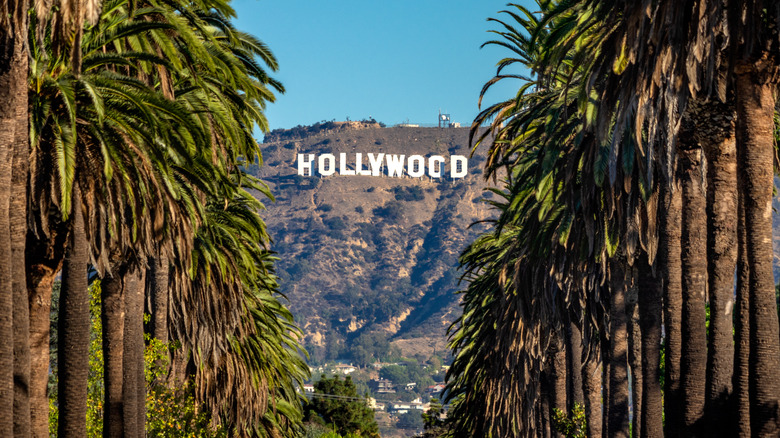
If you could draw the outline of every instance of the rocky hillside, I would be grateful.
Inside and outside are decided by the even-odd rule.
[[[468,128],[428,128],[402,127],[384,128],[372,123],[331,123],[267,134],[263,147],[264,165],[257,174],[271,186],[276,199],[263,214],[280,258],[278,269],[283,291],[289,298],[292,309],[305,333],[305,340],[316,361],[344,357],[360,362],[381,357],[392,350],[408,356],[444,353],[446,327],[459,315],[457,258],[460,253],[482,228],[468,226],[491,215],[488,205],[481,201],[486,185],[481,170],[482,158],[469,159],[467,177],[453,180],[447,167],[440,178],[335,175],[324,177],[316,175],[317,159],[313,163],[315,176],[298,176],[297,154],[333,154],[337,159],[345,152],[354,171],[355,153],[362,153],[364,169],[369,167],[367,154],[440,156],[468,155]]]

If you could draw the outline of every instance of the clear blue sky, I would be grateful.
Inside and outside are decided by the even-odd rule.
[[[480,45],[494,36],[488,30],[497,28],[497,24],[486,22],[488,17],[498,17],[498,11],[507,8],[505,0],[332,0],[328,1],[306,0],[233,0],[238,17],[235,23],[239,29],[250,32],[268,44],[279,61],[280,69],[274,76],[283,83],[287,91],[268,107],[266,112],[271,129],[311,124],[323,120],[358,120],[371,116],[384,123],[436,123],[439,109],[451,113],[451,121],[469,125],[478,112],[478,97],[483,84],[494,75],[496,63],[510,52],[494,45],[480,49]],[[515,94],[519,84],[498,87],[486,97],[487,104]]]

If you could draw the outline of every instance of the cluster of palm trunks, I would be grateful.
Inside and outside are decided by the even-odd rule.
[[[506,72],[513,66],[523,66],[536,74],[511,98],[484,109],[473,124],[473,142],[488,144],[487,176],[507,172],[495,228],[473,242],[460,258],[469,282],[463,297],[464,312],[449,335],[456,356],[448,374],[451,428],[457,436],[561,436],[565,433],[610,437],[711,436],[780,436],[780,335],[773,270],[772,203],[776,137],[776,99],[780,68],[780,6],[771,1],[713,2],[696,0],[647,2],[582,0],[570,2],[538,2],[536,9],[513,5],[498,22],[500,39],[490,42],[512,49],[512,57],[501,60],[497,76],[484,87],[514,76]],[[584,408],[583,418],[574,420],[577,404]]]

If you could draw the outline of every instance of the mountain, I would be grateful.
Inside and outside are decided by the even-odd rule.
[[[459,314],[457,260],[460,253],[486,225],[468,226],[492,216],[491,208],[482,200],[494,194],[483,190],[489,185],[482,176],[483,157],[468,158],[466,177],[451,178],[451,167],[458,167],[456,155],[468,157],[468,128],[382,127],[377,123],[357,122],[326,122],[315,126],[273,131],[266,136],[263,146],[264,165],[256,172],[270,187],[276,198],[263,214],[273,241],[272,249],[278,253],[277,272],[281,279],[282,291],[289,299],[291,308],[305,335],[305,342],[315,362],[343,358],[365,363],[401,353],[406,357],[445,355],[446,329]],[[435,171],[444,163],[440,177],[387,177],[392,159],[408,164],[412,155],[419,155],[406,170],[415,173],[415,162],[428,169],[431,156],[438,156]],[[382,176],[342,175],[341,159],[346,158],[344,170],[370,173],[372,158],[376,174],[380,154],[384,154]],[[298,176],[298,154],[306,162],[314,156],[311,165],[314,175]],[[337,167],[335,175],[321,176],[318,172],[320,160]]]

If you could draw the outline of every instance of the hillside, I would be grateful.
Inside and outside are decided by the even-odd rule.
[[[263,146],[264,165],[258,175],[270,185],[276,199],[263,214],[274,242],[273,249],[279,253],[278,273],[282,280],[282,290],[289,298],[292,309],[305,334],[305,341],[315,361],[344,357],[361,362],[382,358],[392,350],[387,341],[408,356],[443,354],[447,327],[458,315],[457,257],[482,227],[468,228],[473,222],[486,219],[491,214],[488,205],[481,201],[486,184],[481,173],[482,159],[475,158],[468,161],[468,175],[462,179],[451,179],[447,170],[441,178],[398,178],[367,176],[298,176],[296,161],[298,154],[346,154],[353,158],[359,152],[365,157],[367,153],[432,156],[468,155],[468,128],[443,128],[381,127],[377,124],[354,122],[350,124],[330,123],[317,126],[269,133]]]

